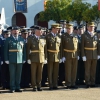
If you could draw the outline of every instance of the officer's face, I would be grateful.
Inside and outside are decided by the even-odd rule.
[[[35,34],[38,36],[42,35],[42,30],[35,30]]]
[[[67,28],[67,33],[69,34],[73,33],[73,27],[69,27],[71,28]]]
[[[87,28],[89,32],[94,32],[95,27],[93,26],[88,26]]]
[[[83,28],[79,28],[81,29],[78,29],[78,34],[80,35],[84,33],[84,29]]]
[[[60,28],[54,28],[54,33],[58,33],[59,29]]]
[[[28,33],[23,33],[22,36],[25,40],[26,39],[28,38]]]
[[[5,34],[4,37],[6,38],[10,37],[10,34]]]
[[[16,38],[19,34],[19,30],[13,30],[13,33],[12,33]]]

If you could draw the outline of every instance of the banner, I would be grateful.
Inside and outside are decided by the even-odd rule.
[[[15,12],[19,12],[26,13],[27,11],[27,0],[14,0],[14,10]]]
[[[44,0],[44,10],[46,10],[46,6],[47,0]]]
[[[98,0],[98,10],[100,10],[100,0]]]

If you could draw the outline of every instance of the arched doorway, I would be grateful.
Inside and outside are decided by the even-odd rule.
[[[48,22],[46,21],[40,21],[38,20],[39,16],[39,12],[38,15],[37,13],[34,19],[34,25],[37,25],[48,28]]]
[[[26,26],[26,18],[24,14],[20,13],[17,13],[13,15],[12,20],[12,26]]]

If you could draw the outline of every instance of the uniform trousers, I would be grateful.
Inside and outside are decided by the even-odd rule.
[[[78,62],[77,58],[69,58],[71,59],[66,59],[65,64],[65,85],[68,86],[74,86],[75,84],[77,71],[77,62]]]
[[[48,62],[48,66],[47,64],[48,68],[48,77],[49,87],[57,87],[58,83],[58,78],[59,66],[59,62]]]
[[[43,63],[33,62],[31,64],[31,83],[33,88],[40,88],[41,87],[42,73],[43,67]]]
[[[87,59],[85,62],[85,81],[86,85],[94,85],[95,83],[95,79],[96,69],[97,59]]]
[[[11,90],[20,89],[20,83],[21,79],[22,67],[22,63],[17,64],[15,63],[10,63],[9,65],[10,79],[10,88]]]

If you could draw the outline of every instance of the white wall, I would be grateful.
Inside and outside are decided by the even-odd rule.
[[[44,10],[44,6],[43,3],[44,5],[44,0],[27,0],[27,6],[28,10],[27,8],[28,12],[23,14],[26,16],[27,22],[27,26],[30,26],[34,24],[34,18],[36,14]],[[6,23],[9,25],[11,25],[12,21],[12,17],[15,13],[14,12],[14,0],[0,0],[0,12],[3,6],[5,9]]]

